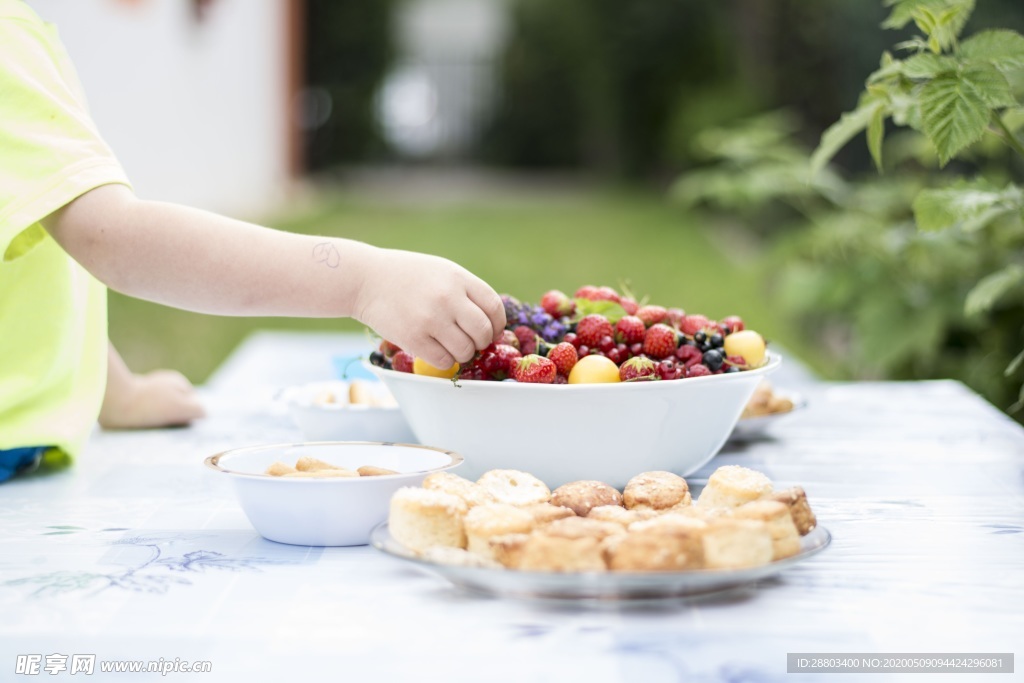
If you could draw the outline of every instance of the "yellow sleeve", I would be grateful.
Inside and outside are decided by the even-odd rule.
[[[24,254],[45,237],[39,221],[84,193],[99,186],[112,183],[129,184],[124,172],[113,153],[100,136],[90,116],[71,63],[53,29],[23,5],[23,12],[0,12],[0,253],[6,261]]]

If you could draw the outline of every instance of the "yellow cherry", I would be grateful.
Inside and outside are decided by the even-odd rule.
[[[446,379],[450,379],[456,375],[459,371],[460,367],[457,362],[445,370],[436,367],[417,357],[413,363],[413,370],[414,374],[434,377]]]
[[[606,357],[595,355],[588,355],[577,362],[569,373],[568,384],[607,383],[620,383],[619,370],[615,363]]]
[[[753,368],[761,366],[765,361],[766,343],[762,336],[753,330],[743,330],[726,336],[724,342],[724,348],[726,356],[739,356],[743,357],[747,365]]]

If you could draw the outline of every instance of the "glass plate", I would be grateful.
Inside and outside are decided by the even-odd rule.
[[[754,568],[731,570],[698,570],[671,572],[562,573],[469,567],[441,564],[427,561],[393,539],[385,522],[375,528],[371,535],[371,544],[380,551],[413,564],[445,579],[461,589],[493,596],[572,600],[645,600],[703,595],[737,588],[772,576],[818,553],[831,543],[831,534],[819,525],[801,540],[801,550],[797,555]]]
[[[730,435],[729,440],[748,441],[763,438],[770,428],[791,416],[800,412],[806,408],[808,404],[806,399],[800,396],[792,394],[780,394],[793,401],[793,409],[785,412],[763,415],[755,417],[742,418],[738,421]]]

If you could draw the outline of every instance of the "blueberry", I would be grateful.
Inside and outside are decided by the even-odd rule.
[[[705,341],[705,342],[697,344],[697,347],[703,354],[711,349],[711,347],[709,343]]]
[[[698,330],[693,336],[693,340],[698,344],[703,344],[707,339],[706,333],[702,330]]]
[[[710,336],[709,342],[712,348],[722,348],[724,345],[724,337],[720,334],[716,333]]]
[[[726,368],[724,372],[727,374],[741,372],[742,370],[739,366],[731,365],[730,366]]]
[[[383,367],[386,363],[384,355],[378,351],[373,351],[369,357],[370,362],[374,365],[379,367]]]
[[[707,366],[709,370],[714,371],[718,370],[722,366],[724,359],[721,351],[715,349],[711,349],[703,353],[702,363]]]

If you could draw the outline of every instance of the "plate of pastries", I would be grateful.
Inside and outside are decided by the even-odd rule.
[[[832,542],[829,532],[818,524],[804,490],[798,486],[776,487],[764,473],[732,464],[718,468],[701,486],[668,471],[640,472],[621,490],[599,481],[574,481],[552,490],[528,472],[508,469],[489,470],[475,482],[447,471],[429,475],[420,487],[402,487],[391,497],[388,520],[373,531],[370,542],[379,550],[441,576],[459,588],[488,595],[556,599],[634,600],[701,595],[740,587],[774,575],[820,552]]]

